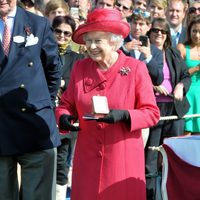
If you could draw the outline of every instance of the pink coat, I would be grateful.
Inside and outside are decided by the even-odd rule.
[[[78,134],[73,165],[72,191],[71,198],[73,200],[146,200],[145,177],[144,150],[143,141],[141,135],[141,129],[155,125],[159,119],[159,110],[156,104],[153,92],[152,85],[146,66],[140,61],[130,57],[125,56],[120,50],[117,62],[111,68],[106,71],[100,71],[96,63],[89,58],[79,61],[75,64],[67,90],[62,97],[61,104],[56,110],[56,115],[57,121],[62,114],[69,114],[77,116],[79,120],[81,130]],[[125,122],[120,122],[113,124],[99,123],[95,121],[87,121],[82,119],[83,115],[92,111],[92,106],[91,97],[95,95],[101,95],[107,97],[110,109],[125,109],[129,111],[131,119],[131,124],[129,127]],[[119,72],[123,67],[130,70],[126,76]]]

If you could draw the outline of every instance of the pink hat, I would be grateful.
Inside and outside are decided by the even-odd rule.
[[[119,35],[122,35],[124,39],[129,33],[130,29],[129,24],[123,21],[122,20],[121,14],[118,10],[114,9],[107,9],[103,8],[105,9],[96,9],[91,12],[88,14],[86,22],[78,27],[76,31],[73,33],[72,37],[73,41],[79,44],[85,44],[84,40],[83,39],[83,35],[88,32],[96,31],[109,32]]]

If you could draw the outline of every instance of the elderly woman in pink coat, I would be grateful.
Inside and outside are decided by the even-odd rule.
[[[59,129],[65,133],[70,130],[79,130],[76,146],[73,164],[72,187],[71,200],[146,200],[145,181],[144,148],[141,133],[141,129],[153,126],[159,121],[159,110],[156,104],[151,81],[146,67],[144,63],[133,58],[125,56],[119,49],[123,42],[123,38],[127,36],[129,32],[129,25],[121,20],[121,15],[119,11],[110,9],[94,9],[88,16],[87,21],[74,32],[73,37],[74,42],[87,45],[88,58],[76,62],[72,72],[70,81],[67,89],[61,99],[61,103],[56,109],[56,116]],[[94,118],[84,117],[89,113],[93,113],[94,109],[92,102],[93,96],[97,97],[97,109],[102,110],[107,105],[103,102],[107,99],[109,111],[106,115],[103,111],[99,117],[95,116]],[[74,126],[73,122],[79,119],[79,127]]]

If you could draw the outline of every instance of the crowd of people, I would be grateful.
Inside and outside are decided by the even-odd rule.
[[[71,190],[70,200],[134,200],[160,200],[158,182],[162,172],[162,160],[158,152],[153,151],[148,147],[162,145],[164,138],[178,136],[200,134],[200,118],[191,116],[200,113],[200,36],[200,0],[64,0],[0,0],[0,133],[0,200],[66,200],[67,189]],[[160,120],[160,117],[175,115],[179,118],[172,120]],[[143,134],[143,130],[148,130],[147,138]],[[187,115],[191,117],[182,118]]]

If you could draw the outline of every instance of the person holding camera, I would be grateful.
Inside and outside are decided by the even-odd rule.
[[[131,17],[131,21],[130,24],[131,30],[128,36],[124,39],[124,44],[121,48],[123,52],[127,55],[145,62],[147,66],[152,82],[154,85],[158,85],[162,83],[163,79],[163,58],[162,51],[155,47],[154,45],[150,44],[148,37],[146,35],[147,31],[150,29],[151,17],[149,12],[141,10],[142,9],[134,9]]]

